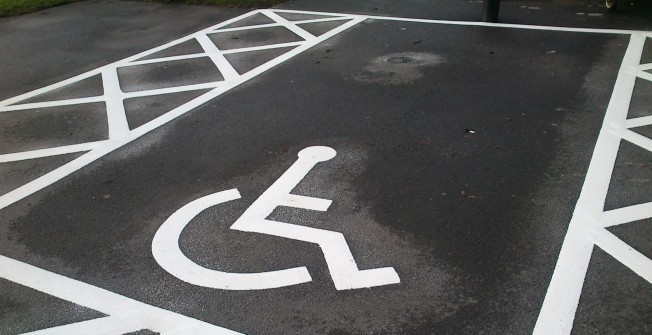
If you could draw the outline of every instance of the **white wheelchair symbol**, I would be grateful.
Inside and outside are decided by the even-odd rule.
[[[332,202],[331,200],[298,195],[290,193],[317,163],[332,159],[337,154],[334,149],[322,146],[313,146],[299,151],[297,161],[277,180],[240,216],[230,228],[239,231],[260,233],[318,244],[323,253],[334,284],[337,290],[345,290],[372,287],[400,283],[400,278],[392,267],[363,270],[358,269],[357,265],[342,233],[275,221],[266,219],[276,207],[282,206],[321,211],[326,211]],[[167,272],[184,281],[199,286],[230,290],[252,290],[276,288],[310,282],[312,279],[306,267],[299,267],[275,271],[251,273],[236,273],[224,272],[206,268],[195,263],[183,254],[179,246],[179,237],[185,226],[202,211],[214,205],[241,198],[237,188],[208,195],[188,203],[173,214],[163,223],[155,235],[152,244],[152,252],[155,259]]]

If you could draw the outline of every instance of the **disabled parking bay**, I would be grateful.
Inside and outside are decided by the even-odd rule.
[[[652,187],[652,33],[643,31],[489,24],[277,9],[230,14],[193,30],[170,32],[170,39],[103,62],[93,60],[32,83],[1,83],[0,122],[0,333],[6,334],[348,334],[643,334],[652,332],[652,240]]]

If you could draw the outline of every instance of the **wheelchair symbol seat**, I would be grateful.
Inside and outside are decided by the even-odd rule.
[[[297,161],[256,200],[245,211],[231,226],[230,229],[246,232],[260,233],[318,244],[324,255],[332,280],[337,290],[345,290],[372,287],[400,283],[400,279],[394,268],[390,267],[363,270],[359,269],[342,233],[266,219],[276,207],[282,206],[321,211],[326,211],[331,204],[331,200],[298,195],[290,193],[317,163],[327,161],[335,157],[336,151],[330,147],[314,146],[305,148],[299,152]],[[274,271],[250,273],[236,273],[219,271],[202,267],[185,256],[179,247],[179,238],[182,231],[190,221],[202,211],[215,205],[242,198],[237,189],[230,189],[205,196],[186,204],[170,216],[160,227],[154,237],[152,244],[152,252],[155,259],[162,268],[179,279],[198,286],[229,290],[256,290],[282,287],[309,282],[313,279],[305,266]]]

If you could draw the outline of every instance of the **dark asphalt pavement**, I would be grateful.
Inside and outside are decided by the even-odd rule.
[[[164,309],[246,334],[532,334],[585,178],[630,36],[625,34],[559,31],[395,21],[367,19],[109,153],[59,181],[0,210],[0,255]],[[63,80],[182,37],[248,11],[243,10],[113,1],[80,2],[0,21],[0,101]],[[393,266],[402,281],[398,284],[351,290],[336,290],[325,258],[317,245],[290,239],[229,229],[232,223],[297,160],[297,152],[309,146],[329,146],[337,151],[337,157],[317,164],[291,193],[334,200],[326,212],[278,206],[268,219],[343,233],[360,270]],[[652,285],[596,246],[589,267],[572,334],[652,334]],[[182,253],[203,267],[228,272],[260,272],[307,266],[312,282],[275,289],[234,291],[195,286],[167,273],[152,256],[152,239],[162,223],[181,207],[202,196],[236,187],[243,198],[203,210],[178,237]],[[104,103],[87,103],[76,108],[52,107],[0,112],[0,154],[109,139]],[[652,30],[652,12],[644,2],[607,14],[598,3],[504,2],[500,23],[619,29]],[[0,278],[0,334],[17,334],[98,318],[104,314]],[[321,1],[295,0],[279,6],[286,9],[434,19],[478,21],[482,3],[446,0],[434,5],[425,1]],[[220,81],[226,78],[207,57],[120,68],[117,72],[123,92]],[[651,152],[623,142],[607,197],[606,210],[652,200]],[[49,157],[0,163],[0,192],[4,194],[84,154],[77,152]],[[124,100],[127,120],[132,130],[207,91],[200,90]],[[298,40],[275,31],[252,33],[238,30],[211,40],[223,50],[267,43],[292,43]],[[615,226],[609,230],[648,257],[652,256],[651,218],[629,225]],[[651,83],[637,80],[629,115],[651,116]],[[55,92],[59,98],[80,98],[102,93],[100,74],[81,85]],[[236,53],[226,58],[242,74],[271,56],[264,53],[251,59]],[[652,61],[652,41],[648,38],[641,63]],[[187,44],[181,54],[202,52]],[[31,102],[52,100],[37,95]]]

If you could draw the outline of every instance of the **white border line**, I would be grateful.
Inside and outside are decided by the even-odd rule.
[[[348,14],[325,12],[316,12],[296,10],[274,9],[275,12],[281,12],[301,14],[306,14],[333,15],[331,16],[344,15],[366,19],[379,20],[424,23],[448,25],[484,27],[510,28],[515,29],[538,30],[570,32],[592,33],[611,34],[624,34],[628,35],[635,34],[652,34],[652,32],[647,31],[635,30],[604,29],[594,28],[561,27],[555,26],[545,26],[517,24],[495,23],[486,22],[468,21],[437,20],[429,19],[408,18],[388,16],[380,16],[357,14]]]

